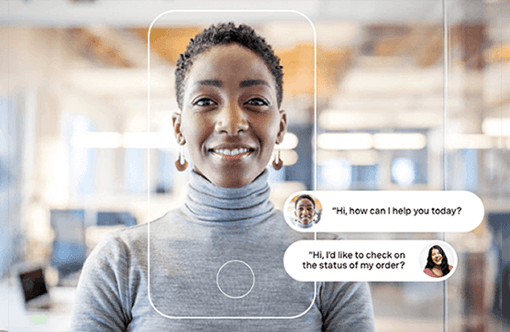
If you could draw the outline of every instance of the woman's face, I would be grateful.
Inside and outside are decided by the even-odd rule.
[[[187,143],[189,152],[196,171],[220,187],[235,188],[246,186],[262,173],[271,158],[275,143],[281,143],[286,130],[286,113],[278,110],[274,78],[264,62],[257,54],[237,44],[216,46],[197,56],[185,81],[182,113],[175,113],[173,119],[175,133],[179,144],[183,145]]]
[[[297,218],[298,222],[304,225],[307,225],[313,222],[313,218],[314,218],[316,214],[315,209],[312,202],[308,199],[306,198],[302,198],[304,199],[299,200],[296,206],[295,215]]]
[[[443,258],[443,257],[438,249],[432,249],[431,256],[433,262],[437,265],[441,265]]]

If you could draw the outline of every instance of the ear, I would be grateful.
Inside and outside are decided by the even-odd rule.
[[[172,123],[174,131],[174,134],[179,145],[183,146],[186,142],[185,138],[182,132],[182,122],[181,113],[175,112],[172,116]]]
[[[287,118],[286,113],[284,110],[280,110],[280,116],[279,131],[277,135],[276,142],[276,144],[279,144],[283,142],[284,136],[287,131]]]

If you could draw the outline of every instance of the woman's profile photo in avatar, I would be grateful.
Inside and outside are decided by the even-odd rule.
[[[429,250],[427,258],[427,263],[424,270],[424,273],[431,277],[436,278],[440,278],[445,276],[450,273],[454,266],[448,264],[448,259],[443,249],[438,245],[433,245]]]

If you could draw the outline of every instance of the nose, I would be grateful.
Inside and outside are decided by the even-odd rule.
[[[218,114],[217,120],[215,126],[215,130],[221,133],[226,133],[230,135],[236,135],[241,132],[248,130],[249,126],[247,115],[245,111],[234,101],[232,101],[224,105]]]

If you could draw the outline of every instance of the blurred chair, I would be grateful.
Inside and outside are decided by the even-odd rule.
[[[97,213],[96,224],[92,226],[87,227],[86,232],[86,243],[90,251],[109,233],[119,230],[123,228],[132,226],[137,225],[137,221],[135,217],[129,212],[115,212],[99,211]]]
[[[97,226],[107,226],[124,225],[127,227],[133,226],[137,224],[136,218],[129,212],[110,212],[99,211],[97,214]]]
[[[62,285],[62,281],[67,277],[81,270],[87,255],[87,247],[85,241],[84,215],[84,210],[51,210],[50,220],[51,226],[55,233],[55,237],[52,244],[51,265],[57,269],[59,277],[58,285]]]

